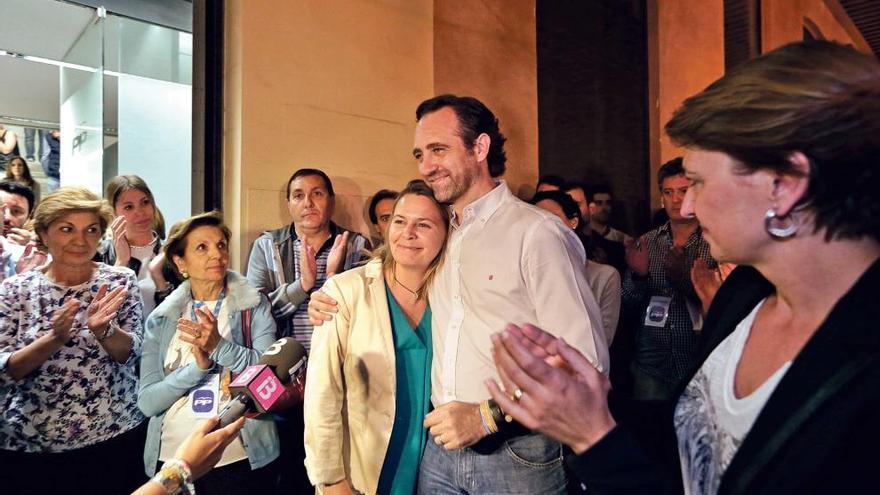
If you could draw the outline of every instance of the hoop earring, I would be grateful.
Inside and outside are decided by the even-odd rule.
[[[782,217],[778,216],[775,207],[766,210],[764,221],[765,229],[770,236],[779,239],[783,239],[791,237],[795,235],[798,229],[794,220],[793,212],[788,215]]]

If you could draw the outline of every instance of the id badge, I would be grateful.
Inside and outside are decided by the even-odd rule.
[[[650,300],[649,304],[646,310],[644,325],[647,326],[660,328],[664,328],[669,315],[669,309],[671,304],[672,298],[667,296],[653,296]]]
[[[220,377],[218,373],[212,373],[205,376],[190,393],[189,401],[190,405],[190,417],[199,419],[210,418],[217,415],[218,411],[220,384]]]

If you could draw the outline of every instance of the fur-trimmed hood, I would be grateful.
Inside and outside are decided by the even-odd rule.
[[[248,309],[255,308],[260,304],[261,293],[251,285],[245,277],[235,271],[227,270],[226,283],[226,298],[229,314],[237,313]],[[177,318],[192,300],[190,280],[186,279],[152,312],[157,316]]]

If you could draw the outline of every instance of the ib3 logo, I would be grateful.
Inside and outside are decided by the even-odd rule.
[[[192,406],[194,412],[199,413],[203,413],[212,411],[214,402],[214,393],[209,390],[198,390],[194,392]]]

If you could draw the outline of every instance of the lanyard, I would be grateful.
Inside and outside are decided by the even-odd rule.
[[[215,320],[218,319],[222,304],[225,297],[225,289],[220,291],[216,304],[213,310],[213,315]],[[192,321],[197,322],[199,321],[196,314],[196,309],[206,305],[203,301],[199,301],[193,300],[191,311]]]

